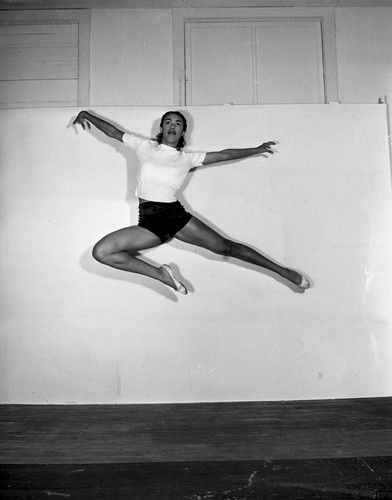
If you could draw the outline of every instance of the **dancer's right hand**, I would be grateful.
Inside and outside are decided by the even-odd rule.
[[[73,125],[79,124],[82,126],[83,130],[86,130],[86,126],[89,130],[90,128],[90,124],[88,120],[86,119],[85,112],[83,111],[81,111],[77,116],[73,122]]]

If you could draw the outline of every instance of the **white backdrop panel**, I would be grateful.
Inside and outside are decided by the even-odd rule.
[[[181,199],[191,211],[229,237],[247,243],[271,257],[310,276],[314,286],[304,294],[294,293],[289,287],[253,267],[224,259],[176,241],[147,252],[144,257],[157,264],[171,262],[191,292],[183,298],[160,283],[102,266],[91,258],[91,246],[106,233],[137,222],[137,204],[134,194],[135,157],[132,152],[94,131],[87,133],[68,126],[77,109],[44,109],[1,111],[1,298],[2,302],[1,403],[119,403],[301,399],[384,396],[392,395],[391,296],[391,191],[385,106],[379,105],[286,105],[272,106],[191,107],[184,110],[190,121],[189,149],[214,150],[230,147],[250,147],[267,140],[277,140],[276,154],[269,158],[260,157],[201,169],[191,174]],[[95,108],[97,113],[127,130],[151,137],[158,132],[158,120],[166,108]]]

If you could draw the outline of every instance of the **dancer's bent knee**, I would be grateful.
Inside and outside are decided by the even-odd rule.
[[[107,245],[106,245],[100,241],[94,245],[92,252],[94,259],[103,264],[111,265],[118,262],[119,263],[123,260],[123,256],[121,256],[122,252],[114,252],[109,250]]]
[[[101,263],[106,263],[107,256],[109,255],[107,251],[105,251],[103,246],[98,242],[98,243],[94,245],[92,252],[92,255],[94,259]]]
[[[118,252],[110,253],[102,247],[99,243],[94,246],[92,253],[94,259],[103,264],[116,267],[118,265],[124,264],[129,258],[129,252],[120,251]]]

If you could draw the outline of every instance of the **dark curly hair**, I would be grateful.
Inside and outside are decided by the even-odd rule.
[[[187,129],[187,121],[185,117],[181,112],[177,111],[167,111],[162,117],[160,123],[160,127],[162,127],[165,119],[167,115],[171,114],[175,114],[180,117],[183,123],[183,131],[185,132]],[[186,143],[184,136],[182,135],[180,138],[176,148],[178,150],[180,150],[185,147]],[[158,144],[162,144],[162,140],[163,134],[161,131],[160,133],[156,135],[156,139],[158,143]]]

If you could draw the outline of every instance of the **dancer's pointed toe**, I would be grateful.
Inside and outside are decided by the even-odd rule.
[[[300,288],[305,290],[310,288],[310,283],[308,279],[306,277],[302,276],[302,280],[300,284],[298,285],[299,287]]]
[[[172,270],[169,265],[165,264],[161,266],[169,275],[173,282],[175,286],[175,290],[184,295],[186,295],[188,292],[185,286],[175,278]]]

